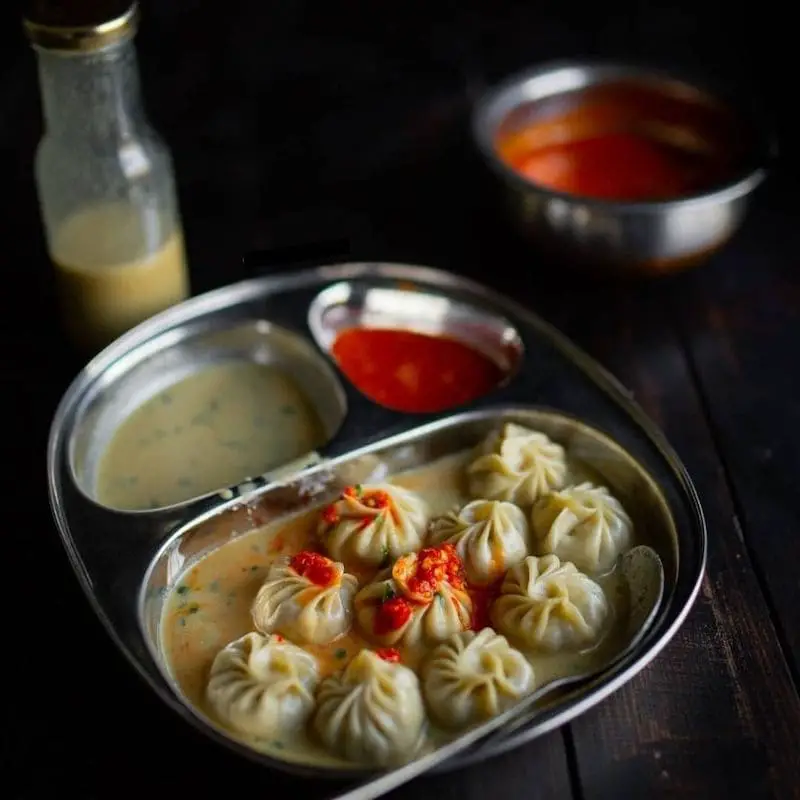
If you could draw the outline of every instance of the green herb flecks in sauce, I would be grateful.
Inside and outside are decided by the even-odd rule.
[[[289,375],[272,366],[242,361],[213,366],[187,378],[145,402],[118,429],[101,460],[96,491],[100,502],[121,509],[142,509],[166,506],[230,486],[289,462],[301,455],[317,448],[323,442],[323,430],[316,411]]]

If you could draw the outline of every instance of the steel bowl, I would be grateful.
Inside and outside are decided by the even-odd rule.
[[[754,189],[763,181],[776,154],[776,144],[761,115],[723,92],[672,74],[645,67],[614,63],[570,61],[546,64],[514,75],[486,93],[474,107],[472,125],[474,139],[490,170],[498,179],[512,219],[525,238],[547,250],[560,262],[597,271],[653,275],[674,272],[700,263],[727,243],[742,223]],[[701,193],[670,200],[627,202],[590,199],[551,190],[531,181],[501,159],[496,148],[498,135],[574,108],[595,93],[614,86],[633,87],[680,110],[658,123],[671,139],[706,147],[731,147],[731,169],[726,180]]]

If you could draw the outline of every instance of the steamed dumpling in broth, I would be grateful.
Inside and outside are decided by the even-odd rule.
[[[490,612],[490,617],[495,628],[527,649],[546,652],[567,651],[585,649],[597,643],[607,628],[612,609],[601,586],[580,571],[571,562],[562,562],[555,554],[540,557],[530,556],[508,572],[501,587],[500,595],[494,600]]]
[[[425,714],[418,678],[411,669],[393,660],[386,660],[376,653],[368,650],[362,650],[341,673],[330,676],[321,683],[317,696],[317,708],[312,725],[317,736],[329,750],[351,761],[378,766],[389,766],[410,760],[417,752],[424,738]]]
[[[209,705],[219,720],[237,732],[262,737],[294,735],[302,730],[314,707],[314,693],[319,680],[318,666],[314,656],[278,635],[265,637],[257,633],[250,633],[224,647],[213,660],[206,689],[206,697]]]
[[[423,667],[423,691],[430,712],[440,725],[449,729],[460,729],[485,720],[508,709],[534,688],[534,670],[522,653],[510,646],[507,640],[490,628],[484,628],[478,633],[467,631],[454,635],[436,647],[428,656]]]
[[[347,487],[336,501],[323,510],[318,531],[327,551],[334,559],[343,561],[356,560],[366,565],[384,566],[400,556],[418,549],[421,545],[428,519],[426,503],[415,494],[401,487],[388,484]]]
[[[411,647],[436,643],[470,627],[472,612],[472,602],[467,590],[463,564],[453,545],[445,544],[440,546],[424,548],[418,553],[410,553],[398,559],[392,567],[379,575],[355,596],[355,610],[359,627],[367,638],[383,646],[405,645]]]
[[[539,496],[564,484],[567,472],[564,449],[544,434],[512,423],[506,423],[501,430],[489,435],[479,449],[479,454],[467,467],[470,493],[473,497],[512,502],[523,507],[532,504]]]
[[[516,504],[500,501],[476,500],[466,505],[459,512],[452,512],[432,522],[428,534],[428,543],[433,544],[449,543],[453,545],[464,563],[468,578],[473,584],[482,585],[489,584],[501,577],[508,568],[522,561],[529,552],[529,524],[525,514]]]
[[[302,551],[294,556],[279,558],[271,565],[264,583],[258,592],[251,608],[254,626],[262,633],[280,632],[299,643],[326,644],[346,633],[351,628],[353,613],[353,600],[358,587],[357,578],[345,572],[343,565],[311,551]]]
[[[563,560],[572,561],[579,569],[593,573],[605,572],[611,568],[619,554],[632,546],[632,522],[619,501],[609,493],[606,488],[585,483],[545,495],[534,504],[531,513],[531,521],[536,541],[536,551],[540,553],[553,553]]]

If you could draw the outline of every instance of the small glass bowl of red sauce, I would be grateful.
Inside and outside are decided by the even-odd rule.
[[[725,95],[673,75],[641,67],[610,63],[558,62],[514,76],[489,93],[475,106],[473,130],[477,145],[503,187],[515,222],[531,240],[545,247],[565,265],[650,274],[672,272],[702,262],[728,241],[742,221],[750,194],[763,179],[775,151],[773,139],[757,115],[745,111]]]

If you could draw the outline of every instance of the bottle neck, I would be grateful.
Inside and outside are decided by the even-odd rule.
[[[65,54],[37,48],[38,63],[44,120],[48,135],[80,140],[119,139],[135,137],[145,122],[140,93],[138,69],[133,39],[129,38],[101,51],[77,54]]]

